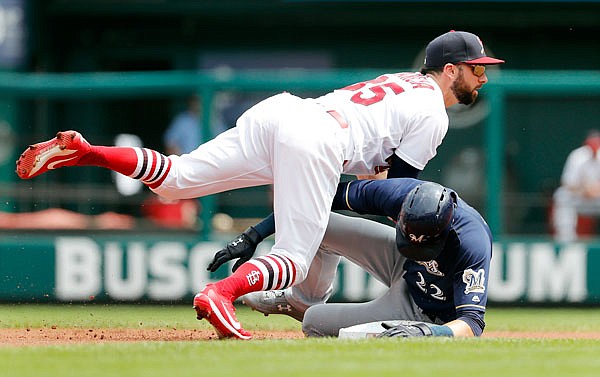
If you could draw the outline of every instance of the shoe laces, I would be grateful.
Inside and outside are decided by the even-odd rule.
[[[271,300],[275,301],[283,299],[283,300],[288,301],[285,299],[285,295],[284,291],[275,291],[271,290],[273,291],[266,291],[264,294],[264,300]]]

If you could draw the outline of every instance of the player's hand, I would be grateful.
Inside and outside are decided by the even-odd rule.
[[[232,271],[235,272],[241,265],[249,260],[254,254],[257,246],[262,239],[258,232],[251,226],[229,243],[215,254],[212,262],[208,265],[207,270],[213,272],[217,270],[222,264],[234,259],[239,258],[237,262],[233,265]]]
[[[381,326],[385,328],[385,331],[377,335],[378,338],[385,337],[399,337],[408,338],[415,337],[432,336],[433,334],[431,327],[425,322],[405,321],[398,323],[398,321],[389,323],[387,322],[382,322]]]

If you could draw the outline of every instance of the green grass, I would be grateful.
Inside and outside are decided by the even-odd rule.
[[[572,332],[600,332],[600,308],[538,308],[488,308],[486,315],[486,330],[501,331],[533,331],[550,332],[555,331]]]
[[[301,376],[305,377],[324,376],[445,376],[479,375],[484,376],[597,376],[600,369],[600,340],[501,339],[497,338],[460,339],[422,338],[405,340],[388,339],[361,341],[342,341],[335,339],[258,340],[249,341],[219,340],[188,342],[154,342],[89,344],[23,347],[19,348],[0,347],[0,376],[148,376],[174,377],[179,376]],[[0,305],[0,327],[101,327],[150,328],[165,327],[188,328],[208,328],[206,321],[195,321],[193,310],[188,306],[59,305]],[[600,309],[492,309],[487,314],[488,330],[533,331],[600,331]],[[299,329],[299,323],[284,316],[264,316],[240,308],[238,317],[248,328],[275,329]]]
[[[147,328],[208,329],[212,328],[207,321],[198,321],[191,305],[110,305],[106,304],[68,305],[42,305],[6,304],[0,306],[0,328],[56,327],[103,328]],[[298,322],[287,316],[274,316],[266,317],[241,305],[237,305],[238,319],[244,323],[248,323],[248,330],[256,323],[254,327],[266,330],[276,329],[283,330],[299,330],[301,326]]]

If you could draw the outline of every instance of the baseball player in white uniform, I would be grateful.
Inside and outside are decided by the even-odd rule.
[[[577,240],[577,223],[579,214],[596,216],[600,215],[600,131],[591,129],[582,145],[570,152],[565,163],[561,177],[561,185],[555,192],[553,197],[554,205],[552,220],[555,233],[555,239],[560,242],[569,242]]]
[[[49,170],[64,166],[87,165],[105,167],[141,181],[157,194],[169,199],[194,198],[243,187],[273,184],[274,196],[274,213],[277,229],[274,245],[267,255],[251,259],[242,265],[230,276],[218,282],[209,284],[194,297],[194,307],[199,319],[205,318],[214,326],[220,337],[252,338],[236,319],[233,301],[244,294],[256,291],[283,289],[303,281],[313,258],[322,240],[328,221],[331,204],[342,173],[367,175],[390,169],[388,175],[394,176],[395,169],[407,166],[420,171],[435,154],[448,129],[448,119],[445,109],[457,103],[471,104],[486,81],[485,65],[504,63],[486,55],[481,41],[474,33],[450,31],[431,41],[426,50],[425,69],[420,73],[389,73],[371,80],[347,86],[315,99],[303,99],[288,93],[277,94],[253,106],[238,119],[236,126],[205,143],[189,154],[166,156],[156,151],[143,148],[97,146],[89,143],[76,131],[59,132],[56,138],[30,146],[17,161],[17,174],[24,179],[32,178]]]

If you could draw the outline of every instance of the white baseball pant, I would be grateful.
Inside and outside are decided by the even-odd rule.
[[[157,194],[170,199],[194,198],[238,188],[269,184],[273,184],[274,196],[274,211],[277,231],[271,252],[288,257],[296,264],[297,278],[293,284],[303,280],[325,232],[331,205],[342,171],[349,135],[347,128],[342,128],[336,119],[325,111],[329,110],[310,100],[305,100],[287,93],[283,93],[268,98],[249,109],[237,120],[237,125],[198,147],[194,152],[180,156],[170,156],[172,167],[164,182],[153,191]]]

